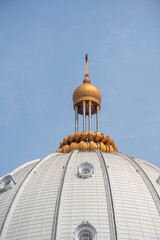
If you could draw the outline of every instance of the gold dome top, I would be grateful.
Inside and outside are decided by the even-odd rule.
[[[78,113],[82,114],[82,109],[83,101],[87,102],[86,103],[86,113],[88,116],[88,105],[89,101],[92,101],[92,114],[96,113],[97,105],[100,109],[101,103],[101,94],[98,88],[91,84],[90,82],[91,82],[89,78],[88,71],[88,57],[86,53],[86,70],[85,79],[83,80],[83,84],[77,87],[74,92],[73,95],[73,99],[74,109],[76,105],[78,108]]]
[[[101,94],[97,87],[89,83],[85,83],[76,88],[76,89],[73,94],[73,99],[74,107],[77,106],[79,107],[79,114],[80,112],[82,115],[82,111],[81,106],[83,101],[92,101],[92,114],[96,113],[96,107],[98,104],[100,108],[101,102]],[[86,114],[88,114],[87,108],[86,108]]]

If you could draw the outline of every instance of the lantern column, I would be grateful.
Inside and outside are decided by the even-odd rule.
[[[83,101],[83,131],[86,131],[86,103],[87,102]]]
[[[75,132],[78,132],[78,106],[75,106]]]
[[[92,104],[90,100],[89,103],[89,131],[91,131],[92,127],[92,119],[91,110],[91,106]]]
[[[100,108],[98,104],[97,109],[96,119],[97,127],[97,132],[99,132],[99,110]]]

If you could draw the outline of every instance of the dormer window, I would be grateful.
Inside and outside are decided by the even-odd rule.
[[[0,192],[6,191],[12,188],[15,184],[15,182],[13,178],[12,179],[12,175],[8,175],[4,176],[4,177],[0,179]]]
[[[86,222],[82,222],[82,224],[80,224],[77,228],[75,232],[75,240],[96,240],[97,238],[97,233],[94,227],[90,224],[89,223],[87,220]]]

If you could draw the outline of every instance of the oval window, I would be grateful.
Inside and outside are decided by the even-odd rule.
[[[2,192],[3,191],[7,191],[7,190],[12,188],[15,184],[15,182],[12,177],[11,175],[8,175],[4,177],[0,180],[0,191]]]
[[[75,231],[75,240],[96,240],[97,238],[97,233],[94,227],[90,224],[88,223],[90,222],[81,222],[83,223],[79,225]]]

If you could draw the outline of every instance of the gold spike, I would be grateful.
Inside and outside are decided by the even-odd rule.
[[[86,52],[85,57],[85,70],[86,74],[85,72],[85,77],[86,77],[90,76],[88,74],[88,54]]]

